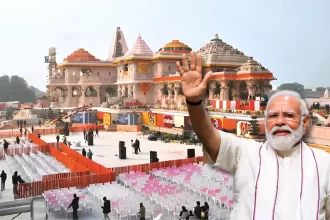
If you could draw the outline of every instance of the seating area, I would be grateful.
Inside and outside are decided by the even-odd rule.
[[[56,218],[65,216],[67,220],[72,218],[72,211],[73,213],[72,207],[68,208],[71,202],[72,202],[73,196],[75,193],[79,198],[79,204],[78,215],[81,216],[87,215],[87,214],[92,212],[93,208],[93,201],[86,195],[88,191],[84,190],[79,190],[75,188],[77,187],[72,187],[68,189],[58,189],[44,192],[43,195],[46,207],[48,211],[49,212]]]
[[[25,140],[21,140],[19,144],[16,144],[14,140],[10,140],[12,141],[8,141],[9,145],[7,151],[7,155],[13,156],[16,155],[22,155],[23,153],[28,154],[30,154],[31,152],[35,152],[34,153],[38,150],[38,146],[33,143],[28,142],[30,141]],[[0,142],[0,148],[3,149],[3,142]]]
[[[210,166],[206,165],[202,166],[193,164],[189,164],[178,167],[173,167],[156,170],[152,170],[152,175],[159,178],[184,188],[193,193],[203,197],[208,201],[210,201],[214,204],[223,204],[229,208],[233,208],[233,195],[232,191],[233,179],[231,175],[219,169],[214,169]]]
[[[199,200],[202,204],[206,201],[210,204],[209,219],[222,219],[229,215],[234,204],[232,187],[233,179],[231,175],[220,170],[215,169],[207,165],[188,164],[180,167],[172,167],[152,171],[151,177],[155,177],[155,180],[148,180],[140,190],[144,195],[149,196],[151,195],[151,200],[160,206],[164,214],[168,214],[172,213],[176,217],[181,210],[181,206],[185,206],[189,210],[193,210],[194,207]],[[143,179],[138,177],[139,173],[134,173],[130,174],[123,174],[119,177],[123,182],[124,185],[137,190],[144,184]],[[163,184],[159,184],[159,182],[163,182]]]
[[[118,219],[138,219],[137,215],[141,201],[146,208],[146,219],[152,219],[158,217],[157,219],[178,219],[182,206],[193,211],[197,201],[200,201],[203,207],[205,201],[209,203],[209,219],[229,219],[230,212],[234,204],[233,199],[232,182],[232,178],[229,174],[206,165],[190,164],[179,167],[171,167],[152,171],[150,175],[143,172],[133,172],[120,174],[116,182],[90,185],[86,190],[79,191],[75,188],[57,190],[45,192],[44,196],[47,206],[52,214],[56,216],[64,216],[73,211],[66,208],[73,198],[73,193],[77,193],[80,198],[80,215],[85,215],[92,212],[94,205],[98,208],[103,205],[103,197],[107,197],[111,202],[111,215]]]
[[[39,151],[34,150],[29,152],[29,154],[22,153],[21,156],[18,154],[14,154],[13,156],[5,155],[6,160],[11,172],[17,171],[18,173],[25,182],[39,181],[42,180],[42,176],[47,175],[61,173],[67,173],[71,171],[54,158],[43,153]],[[24,148],[22,148],[24,153]]]

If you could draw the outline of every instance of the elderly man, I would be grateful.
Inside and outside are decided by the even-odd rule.
[[[233,135],[215,129],[203,107],[201,98],[206,88],[208,80],[212,73],[207,73],[202,80],[201,56],[190,53],[190,69],[184,54],[183,59],[183,69],[178,61],[177,66],[181,76],[183,94],[185,95],[191,122],[204,147],[204,155],[206,162],[234,174],[234,194],[235,204],[231,216],[232,220],[246,219],[259,220],[307,220],[330,219],[329,210],[330,170],[330,155],[323,151],[309,148],[301,139],[308,126],[309,118],[307,106],[297,93],[290,91],[282,91],[273,95],[269,101],[266,111],[266,132],[267,142],[263,144],[250,140],[240,139]]]

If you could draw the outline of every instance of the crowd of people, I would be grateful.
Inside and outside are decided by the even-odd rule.
[[[140,142],[137,138],[134,143],[133,139],[132,141],[131,139],[131,143],[132,153],[135,154],[139,154],[137,153],[141,152],[140,146]]]
[[[197,219],[207,220],[208,218],[209,209],[209,205],[206,201],[202,207],[199,200],[198,202],[197,200],[196,205],[194,208],[194,211],[190,210],[188,211],[186,207],[184,206],[182,206],[182,209],[179,214],[179,218],[183,220],[189,220],[191,216]]]
[[[73,196],[73,199],[69,206],[66,208],[71,208],[72,206],[73,214],[73,220],[78,220],[79,199],[79,198],[75,193]],[[105,197],[103,197],[103,206],[101,206],[102,211],[104,216],[104,220],[110,220],[109,214],[111,213],[111,201],[109,200]],[[138,216],[140,220],[145,220],[145,216],[146,210],[143,204],[144,203],[140,203],[140,207],[137,213],[137,217]]]
[[[18,197],[19,191],[19,184],[21,184],[25,183],[25,182],[18,173],[19,172],[15,171],[12,177],[13,190],[14,198],[15,199],[19,198]],[[4,175],[7,179],[7,176],[3,170],[2,173],[4,173]],[[4,188],[5,186],[5,180],[4,182]],[[2,175],[1,173],[1,177],[2,179]]]

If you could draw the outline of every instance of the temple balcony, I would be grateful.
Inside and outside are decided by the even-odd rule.
[[[233,117],[240,117],[249,118],[253,115],[255,115],[259,118],[264,118],[264,114],[265,114],[263,110],[256,111],[252,110],[245,110],[225,109],[220,109],[209,107],[205,107],[206,111],[211,115],[217,115],[220,117],[224,117],[228,116]],[[187,106],[164,106],[159,105],[155,106],[150,106],[150,110],[154,112],[163,112],[169,114],[171,113],[188,114]]]

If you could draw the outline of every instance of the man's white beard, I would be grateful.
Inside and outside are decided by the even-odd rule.
[[[303,128],[303,122],[301,122],[301,125],[295,130],[293,130],[287,125],[279,127],[274,127],[269,133],[266,129],[266,135],[267,141],[270,146],[276,150],[281,151],[287,151],[294,147],[302,138],[304,133]],[[283,136],[277,136],[273,133],[279,130],[281,130],[290,132],[290,134]]]

